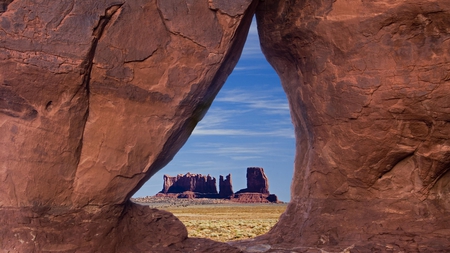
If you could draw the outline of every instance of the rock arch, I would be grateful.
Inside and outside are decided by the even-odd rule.
[[[0,14],[0,127],[1,131],[0,174],[2,181],[0,185],[0,248],[18,252],[51,251],[79,252],[170,251],[236,252],[263,244],[266,252],[283,249],[305,251],[314,249],[366,251],[375,250],[437,251],[450,248],[449,235],[449,105],[450,5],[447,0],[387,1],[330,0],[266,1],[186,1],[182,0],[96,1],[63,0],[57,3],[14,0]],[[134,205],[126,201],[144,182],[173,157],[207,109],[238,59],[253,15],[256,10],[263,52],[279,74],[291,105],[297,140],[296,167],[291,191],[292,200],[285,215],[270,233],[251,242],[228,245],[207,240],[187,239],[185,227],[170,214]]]

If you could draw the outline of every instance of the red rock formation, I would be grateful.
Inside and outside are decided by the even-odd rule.
[[[246,192],[244,193],[236,193],[233,198],[230,199],[234,202],[245,203],[277,203],[279,202],[277,196],[274,194],[268,194],[258,193]]]
[[[239,57],[256,3],[261,3],[257,12],[258,28],[264,53],[279,74],[288,97],[297,139],[297,153],[289,207],[277,225],[265,236],[237,245],[249,252],[262,243],[270,251],[307,251],[402,252],[446,252],[450,247],[450,185],[450,91],[450,2],[446,0],[419,0],[411,1],[307,0],[221,1],[146,0],[126,1],[97,0],[75,1],[7,1],[0,2],[0,183],[0,244],[3,251],[22,252],[62,251],[69,252],[194,252],[240,252],[231,245],[204,240],[186,239],[185,227],[171,214],[131,204],[127,201],[140,186],[168,162],[182,145],[207,109]]]
[[[60,251],[75,252],[157,252],[168,245],[182,245],[186,237],[186,232],[182,224],[173,216],[163,212],[128,204],[128,200],[149,178],[170,161],[186,140],[197,123],[203,116],[238,60],[248,31],[257,1],[245,0],[230,1],[212,0],[187,1],[181,0],[151,0],[123,1],[101,0],[71,1],[16,1],[1,1],[0,22],[0,191],[0,216],[2,220],[0,231],[0,247],[3,251],[26,252]]]
[[[231,174],[230,174],[226,176],[226,179],[224,179],[222,175],[220,175],[219,184],[219,197],[222,198],[230,198],[234,196],[233,188],[232,187],[232,183]]]
[[[195,192],[190,191],[187,191],[177,194],[177,198],[183,198],[192,199],[197,198],[197,196]]]
[[[450,178],[450,64],[450,4],[449,0],[425,1],[392,1],[324,0],[287,1],[268,0],[261,2],[257,12],[258,28],[264,53],[279,74],[289,99],[297,141],[296,165],[291,191],[292,198],[285,214],[265,238],[267,243],[296,245],[306,247],[319,247],[326,251],[342,251],[347,248],[353,252],[442,252],[450,249],[450,200],[449,196]]]
[[[270,194],[269,193],[269,186],[267,177],[264,172],[264,169],[259,167],[249,167],[248,166],[246,175],[247,181],[247,188],[239,190],[236,194],[249,192],[254,193]]]
[[[264,172],[264,169],[259,167],[248,167],[246,175],[247,181],[247,188],[240,190],[234,194],[232,201],[236,202],[245,203],[268,203],[272,202],[277,203],[278,199],[276,195],[269,193],[269,188],[268,179]]]
[[[247,170],[247,184],[248,188],[241,190],[235,194],[232,189],[231,173],[224,179],[222,175],[220,177],[220,192],[217,194],[216,184],[216,180],[210,176],[204,176],[200,174],[194,174],[188,173],[184,175],[178,175],[174,177],[164,175],[163,189],[155,196],[159,197],[182,198],[215,198],[230,199],[235,202],[244,203],[275,203],[279,202],[277,196],[273,194],[269,194],[268,187],[268,180],[264,172],[263,168],[253,167],[249,167]]]
[[[200,174],[192,174],[188,172],[187,174],[183,175],[178,175],[174,177],[169,176],[164,174],[163,180],[164,178],[163,188],[160,193],[182,193],[188,191],[197,193],[212,194],[218,194],[216,184],[216,179],[209,175],[205,176]]]

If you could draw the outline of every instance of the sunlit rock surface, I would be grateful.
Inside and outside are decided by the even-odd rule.
[[[0,1],[0,179],[0,215],[2,223],[0,230],[0,248],[7,251],[20,252],[64,251],[71,252],[156,252],[158,248],[183,243],[187,235],[186,229],[172,214],[136,206],[127,201],[143,183],[168,162],[184,143],[197,123],[201,119],[238,60],[256,7],[251,0],[226,1],[142,0],[126,1],[96,0],[28,1]]]

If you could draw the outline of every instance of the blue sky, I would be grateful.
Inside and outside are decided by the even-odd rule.
[[[188,141],[169,164],[153,176],[133,197],[153,196],[162,189],[164,173],[173,176],[180,174],[192,173],[205,175],[209,174],[217,179],[217,188],[220,175],[232,174],[233,189],[235,192],[246,187],[246,167],[263,167],[269,180],[269,191],[275,194],[283,201],[290,201],[290,186],[294,168],[295,138],[290,116],[288,102],[277,75],[264,57],[260,49],[255,20],[254,19],[241,57],[233,72],[229,77],[202,121],[198,124]]]

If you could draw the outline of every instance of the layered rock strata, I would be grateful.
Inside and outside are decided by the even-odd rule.
[[[143,183],[172,159],[206,111],[240,56],[257,2],[249,0],[225,1],[143,0],[123,1],[101,0],[25,1],[0,1],[0,144],[0,213],[3,220],[0,230],[0,248],[5,251],[24,252],[62,251],[71,252],[157,252],[161,248],[184,243],[187,235],[184,226],[171,214],[129,204],[129,199]]]

